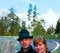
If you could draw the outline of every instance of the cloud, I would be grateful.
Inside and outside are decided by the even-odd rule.
[[[27,19],[27,13],[21,13],[17,14],[19,13],[15,14],[21,19],[22,22],[22,20],[26,21]]]
[[[26,21],[26,27],[31,24],[31,21],[28,21],[27,17],[27,13],[21,13],[23,14],[19,13],[21,14],[16,14],[20,19],[21,22],[24,21]],[[32,19],[31,18],[31,20],[32,20]],[[20,24],[21,24],[21,23],[20,23]]]
[[[0,10],[0,18],[6,16],[7,16],[8,13],[10,13],[8,9],[4,9]]]
[[[41,19],[41,18],[45,20],[45,29],[49,28],[48,27],[53,25],[54,29],[55,28],[57,23],[58,17],[58,15],[51,9],[49,9],[46,13],[39,15],[38,18]],[[22,13],[24,14],[18,14],[18,15],[22,20],[24,20],[22,19],[27,20],[27,15],[27,13]],[[27,21],[28,23],[29,25],[29,22]]]
[[[51,9],[49,9],[46,13],[41,15],[40,17],[41,17],[45,20],[46,24],[46,28],[48,28],[48,27],[53,25],[54,29],[55,27],[58,19],[58,15]]]
[[[41,18],[45,20],[45,29],[49,28],[48,27],[53,25],[54,29],[57,23],[58,18],[59,20],[58,16],[59,18],[60,14],[56,14],[52,9],[49,9],[46,13],[39,15],[38,18],[41,19]],[[27,13],[20,13],[18,14],[17,12],[16,14],[20,19],[20,21],[24,21],[22,20],[27,21],[27,24],[30,24],[30,21],[27,20]],[[0,17],[5,16],[9,13],[9,10],[5,9],[2,9],[0,12]]]

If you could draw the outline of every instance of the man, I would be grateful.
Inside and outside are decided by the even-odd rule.
[[[25,29],[20,31],[18,40],[20,43],[22,47],[20,51],[16,52],[19,53],[36,53],[33,49],[31,45],[32,39],[34,37],[30,34],[28,30]]]

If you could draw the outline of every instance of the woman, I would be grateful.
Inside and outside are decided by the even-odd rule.
[[[35,49],[37,53],[52,53],[48,51],[48,49],[46,41],[44,37],[40,36],[39,36],[35,38],[33,42]]]

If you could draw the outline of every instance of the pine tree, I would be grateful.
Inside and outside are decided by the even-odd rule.
[[[0,36],[4,36],[5,34],[5,28],[3,24],[3,23],[0,22]]]
[[[12,9],[11,7],[10,12],[8,15],[9,21],[9,32],[10,32],[12,36],[14,36],[18,35],[20,28],[19,21],[19,17],[15,15],[17,14],[13,13],[15,12],[13,7]]]
[[[60,18],[57,22],[56,28],[55,31],[56,34],[60,33]]]
[[[53,26],[54,25],[50,26],[47,30],[47,35],[49,35],[54,34],[55,30]]]
[[[37,9],[35,4],[33,14],[32,20],[33,19],[31,23],[32,27],[35,28],[36,27],[37,19]]]
[[[46,33],[44,28],[43,27],[41,22],[39,21],[38,20],[35,28],[34,27],[33,34],[34,36],[45,35],[45,33]]]
[[[23,20],[21,29],[26,29],[26,21],[24,21]]]
[[[32,10],[32,4],[29,4],[28,14],[27,17],[28,15],[28,20],[31,20]]]

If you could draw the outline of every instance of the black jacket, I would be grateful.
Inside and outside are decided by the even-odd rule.
[[[31,45],[29,49],[27,52],[26,51],[25,53],[32,53],[36,53],[32,47]],[[18,53],[24,53],[23,47],[22,49],[21,47],[21,51],[17,52]]]
[[[52,52],[47,52],[50,53]]]

